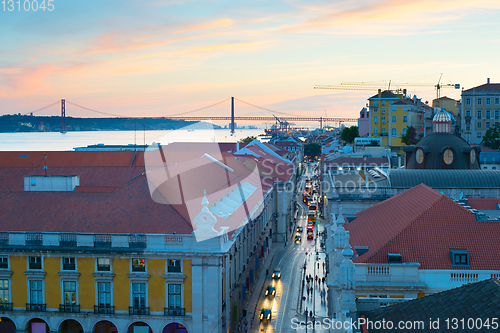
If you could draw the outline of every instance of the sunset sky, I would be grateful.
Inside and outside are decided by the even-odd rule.
[[[292,115],[356,117],[374,91],[315,90],[314,84],[337,84],[348,81],[388,81],[409,83],[437,83],[440,73],[444,73],[442,83],[459,83],[465,89],[485,83],[487,78],[500,83],[500,0],[371,0],[335,1],[267,0],[263,1],[115,0],[54,0],[54,11],[0,11],[0,114],[29,112],[53,103],[62,98],[85,107],[115,114],[134,116],[167,116],[208,106],[233,96],[252,104]],[[236,101],[236,115],[270,115],[270,113]],[[229,101],[191,115],[229,115]],[[433,86],[426,88],[408,88],[408,92],[431,102],[435,95]],[[458,99],[461,90],[443,89],[441,94]]]

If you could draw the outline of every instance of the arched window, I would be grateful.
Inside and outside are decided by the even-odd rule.
[[[407,133],[407,128],[403,128],[402,133],[402,135],[406,135]]]
[[[396,136],[397,134],[397,129],[396,128],[392,128],[392,136]]]

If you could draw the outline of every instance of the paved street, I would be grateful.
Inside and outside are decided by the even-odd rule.
[[[262,288],[256,288],[256,292],[252,296],[249,302],[249,326],[248,332],[263,332],[267,333],[276,332],[305,332],[305,329],[297,328],[293,323],[305,320],[304,310],[311,311],[317,320],[321,320],[327,316],[327,305],[326,298],[321,297],[322,290],[326,293],[325,284],[316,281],[309,283],[305,282],[304,276],[310,275],[314,278],[317,274],[319,280],[324,277],[323,263],[325,254],[319,253],[317,257],[315,252],[320,250],[319,240],[307,240],[307,222],[308,206],[301,201],[303,196],[299,195],[299,210],[297,226],[302,226],[303,230],[301,234],[303,240],[299,243],[289,242],[285,248],[275,244],[273,250],[275,257],[268,262],[269,276],[260,276],[258,282]],[[259,318],[261,309],[271,309],[271,320],[261,322]],[[309,168],[299,183],[298,194],[303,192],[305,180],[313,175]],[[272,297],[267,297],[263,294],[269,284],[276,288],[276,295]],[[281,279],[271,279],[273,269],[281,269]],[[315,235],[323,230],[324,226],[320,224],[314,227]],[[311,288],[313,292],[307,293],[307,287]],[[317,330],[314,332],[328,332],[328,330]],[[306,268],[304,275],[304,263]],[[312,332],[309,328],[308,332]]]

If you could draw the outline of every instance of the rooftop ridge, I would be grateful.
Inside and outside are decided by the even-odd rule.
[[[492,278],[484,280],[473,283],[469,283],[453,288],[445,290],[424,296],[428,299],[426,300],[433,299],[446,293],[451,293],[456,290],[463,288],[466,288],[471,286],[475,286],[481,284],[485,284],[490,281],[496,284],[497,287],[500,288],[500,281],[495,278]],[[417,298],[409,300],[403,302],[395,303],[385,307],[379,308],[369,311],[364,312],[364,314],[370,312],[374,313],[381,310],[385,310],[402,304],[409,304],[413,302],[418,302],[423,298]]]
[[[378,253],[396,238],[402,233],[417,220],[432,208],[439,202],[445,198],[447,198],[444,194],[440,194],[440,197],[424,210],[401,230],[398,232],[390,239],[380,247],[365,260],[365,262],[369,260]],[[440,193],[433,189],[428,187],[430,189],[438,193]],[[421,184],[423,185],[427,187],[425,184]],[[396,197],[395,195],[394,197],[390,197],[392,198]]]

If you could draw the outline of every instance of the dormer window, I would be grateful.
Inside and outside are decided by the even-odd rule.
[[[470,262],[469,253],[464,249],[450,249],[450,256],[451,262],[453,267],[470,267]]]
[[[391,264],[398,263],[402,263],[402,258],[401,254],[397,253],[388,253],[388,263]]]

